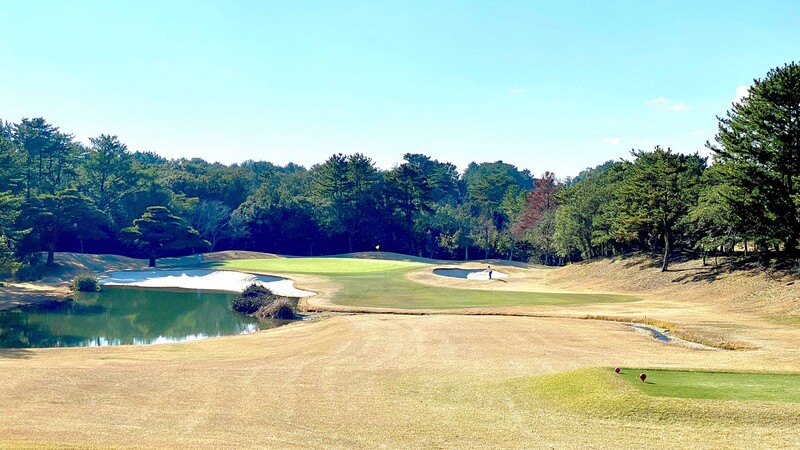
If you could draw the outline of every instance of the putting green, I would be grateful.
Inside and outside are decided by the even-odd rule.
[[[231,260],[212,265],[213,267],[227,269],[279,273],[295,273],[325,275],[352,274],[383,272],[424,267],[425,263],[409,261],[395,260],[363,259],[335,257],[316,257],[314,258],[280,258]]]
[[[774,401],[800,403],[800,374],[733,373],[729,372],[714,372],[663,370],[621,369],[621,377],[635,386],[642,392],[650,396],[701,399]],[[639,378],[641,372],[647,375],[646,382],[642,382]]]

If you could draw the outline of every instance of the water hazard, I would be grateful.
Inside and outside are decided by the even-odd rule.
[[[130,344],[150,344],[183,342],[213,337],[243,334],[280,325],[284,321],[272,321],[264,322],[230,310],[230,303],[236,294],[232,293],[155,289],[106,287],[100,293],[79,293],[73,302],[57,302],[50,304],[0,311],[0,347],[10,348],[119,345]]]

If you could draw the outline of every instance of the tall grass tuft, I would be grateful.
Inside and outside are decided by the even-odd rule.
[[[73,279],[71,287],[73,291],[88,292],[96,292],[100,290],[100,287],[98,282],[97,277],[87,274],[82,274],[77,276]]]

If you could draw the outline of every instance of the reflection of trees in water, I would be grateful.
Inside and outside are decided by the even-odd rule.
[[[231,311],[229,305],[235,294],[122,288],[108,288],[101,293],[80,295],[74,302],[65,302],[0,314],[0,347],[39,347],[146,343],[160,339],[181,340],[191,336],[213,336],[239,334],[255,325],[257,329],[270,326],[255,319]]]
[[[0,347],[11,348],[49,347],[64,346],[74,346],[79,345],[83,340],[81,337],[66,335],[57,336],[48,328],[38,323],[30,321],[28,316],[25,311],[17,310],[6,311],[0,312]],[[0,353],[0,357],[15,354],[3,349]]]

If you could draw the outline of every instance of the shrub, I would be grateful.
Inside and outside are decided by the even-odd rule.
[[[246,314],[252,315],[261,319],[275,318],[291,320],[297,318],[295,311],[295,304],[291,299],[273,294],[269,289],[261,285],[256,284],[252,284],[245,289],[242,293],[233,300],[231,306],[233,310]]]
[[[100,290],[97,278],[95,276],[86,274],[82,274],[75,277],[72,282],[72,288],[74,291],[87,292],[96,292]]]
[[[42,278],[42,272],[39,266],[32,263],[24,263],[18,267],[14,274],[15,278],[19,281],[34,281]]]
[[[262,285],[253,283],[243,290],[240,297],[251,298],[255,298],[264,296],[269,297],[274,297],[274,295],[269,289]]]
[[[295,311],[295,305],[291,298],[281,297],[275,301],[258,309],[254,315],[261,319],[270,319],[293,320],[299,318]]]
[[[252,314],[256,312],[261,306],[261,299],[258,297],[246,297],[240,296],[235,298],[232,302],[231,306],[233,310],[240,312],[244,314]]]

